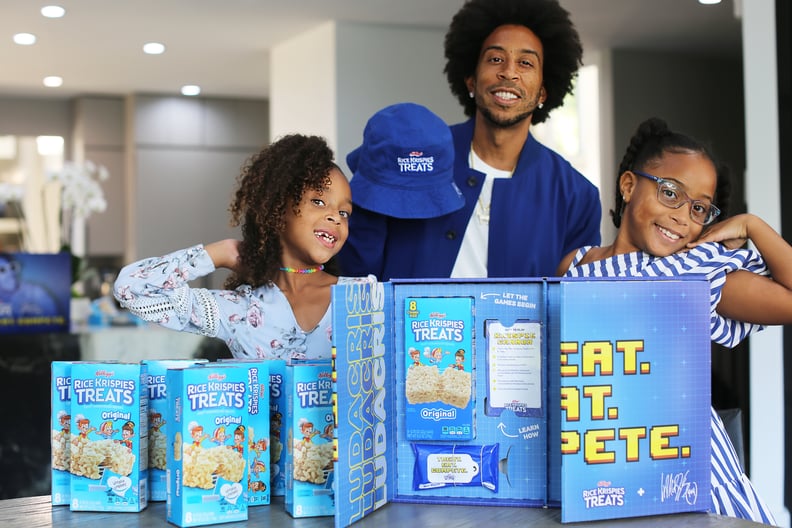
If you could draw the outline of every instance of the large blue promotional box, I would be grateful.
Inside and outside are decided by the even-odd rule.
[[[336,424],[335,431],[335,526],[348,526],[389,502],[497,505],[523,507],[560,507],[562,523],[710,510],[710,375],[709,286],[703,277],[647,280],[619,279],[489,279],[476,282],[400,280],[384,283],[335,286],[333,292],[333,332]]]

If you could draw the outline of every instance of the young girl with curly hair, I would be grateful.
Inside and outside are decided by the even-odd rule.
[[[294,134],[281,138],[247,160],[237,181],[237,189],[230,207],[232,225],[241,226],[242,240],[230,239],[198,245],[159,257],[147,258],[127,265],[120,272],[114,286],[114,295],[123,307],[144,320],[169,328],[223,339],[234,357],[300,359],[330,358],[330,309],[331,286],[337,283],[374,279],[336,277],[332,261],[347,239],[349,217],[352,211],[350,187],[323,138]],[[220,268],[232,270],[222,291],[190,287],[188,282],[211,273]]]
[[[726,219],[728,187],[725,170],[706,147],[694,139],[669,129],[664,121],[653,118],[642,123],[633,137],[619,168],[615,208],[611,213],[618,232],[613,244],[600,247],[587,246],[572,252],[559,265],[557,274],[575,277],[601,276],[648,277],[671,277],[689,273],[704,274],[710,283],[710,328],[712,341],[731,348],[753,332],[761,330],[763,325],[792,323],[792,247],[764,221],[752,214],[740,214]],[[744,472],[721,420],[713,408],[711,415],[711,495],[714,512],[773,525],[776,521]],[[750,240],[756,250],[742,248]]]

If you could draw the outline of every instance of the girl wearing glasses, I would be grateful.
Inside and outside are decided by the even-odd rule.
[[[762,329],[763,325],[792,323],[792,253],[792,247],[764,221],[749,213],[726,218],[729,187],[725,168],[718,163],[708,148],[694,139],[670,130],[664,121],[654,118],[641,123],[620,163],[615,208],[611,213],[618,232],[611,246],[584,247],[571,253],[560,263],[557,274],[573,277],[600,276],[659,277],[690,273],[705,274],[711,284],[711,340],[732,348],[751,333]],[[774,518],[745,475],[720,419],[712,409],[712,503],[716,513],[775,525]],[[757,251],[742,247],[750,240]]]

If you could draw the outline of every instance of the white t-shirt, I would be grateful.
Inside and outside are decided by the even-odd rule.
[[[492,167],[481,160],[471,147],[470,156],[470,165],[472,169],[482,172],[486,175],[482,187],[480,195],[465,231],[464,236],[451,276],[453,278],[480,278],[487,277],[487,264],[489,220],[493,181],[497,178],[508,178],[512,177],[512,171],[502,170]]]

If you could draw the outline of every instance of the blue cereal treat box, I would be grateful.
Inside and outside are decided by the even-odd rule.
[[[71,416],[70,423],[72,434],[70,454],[70,510],[78,511],[139,512],[147,506],[147,467],[148,459],[146,366],[138,363],[100,362],[74,362],[71,368]]]
[[[284,496],[286,489],[286,473],[285,466],[286,458],[284,450],[284,442],[288,435],[284,418],[287,405],[287,397],[285,388],[286,360],[269,360],[270,398],[270,464],[271,496]]]
[[[305,517],[328,516],[335,514],[333,461],[334,457],[333,445],[334,423],[332,366],[330,362],[294,363],[286,366],[285,385],[287,392],[287,411],[285,415],[287,435],[285,508],[292,517]]]
[[[248,422],[248,369],[237,365],[204,364],[180,369],[168,369],[166,376],[168,391],[168,409],[166,430],[167,442],[167,521],[185,527],[247,520],[248,514],[246,495],[248,448],[246,437]]]
[[[474,419],[475,402],[473,380],[474,351],[473,342],[473,297],[407,297],[404,306],[404,355],[406,378],[404,383],[406,399],[406,439],[411,440],[435,440],[454,441],[469,440],[475,438]]]
[[[149,359],[141,361],[147,366],[148,414],[148,467],[149,501],[165,501],[167,492],[166,479],[166,435],[167,395],[166,372],[168,368],[181,368],[207,361],[199,359]]]
[[[284,416],[286,411],[287,397],[284,386],[286,367],[286,361],[279,359],[265,359],[269,372],[269,450],[270,463],[269,472],[270,484],[269,491],[271,496],[284,496],[286,487],[285,456],[283,439],[287,436]],[[235,359],[219,359],[222,363],[238,361],[257,361],[259,360]]]
[[[72,361],[53,361],[51,365],[51,497],[52,505],[68,505],[70,501],[70,470],[69,466],[71,439],[71,369]]]
[[[237,364],[247,369],[248,391],[247,409],[248,413],[248,473],[247,496],[248,506],[270,505],[270,478],[271,474],[270,433],[270,381],[269,366],[272,361],[252,359],[230,359],[221,361],[225,364]]]

